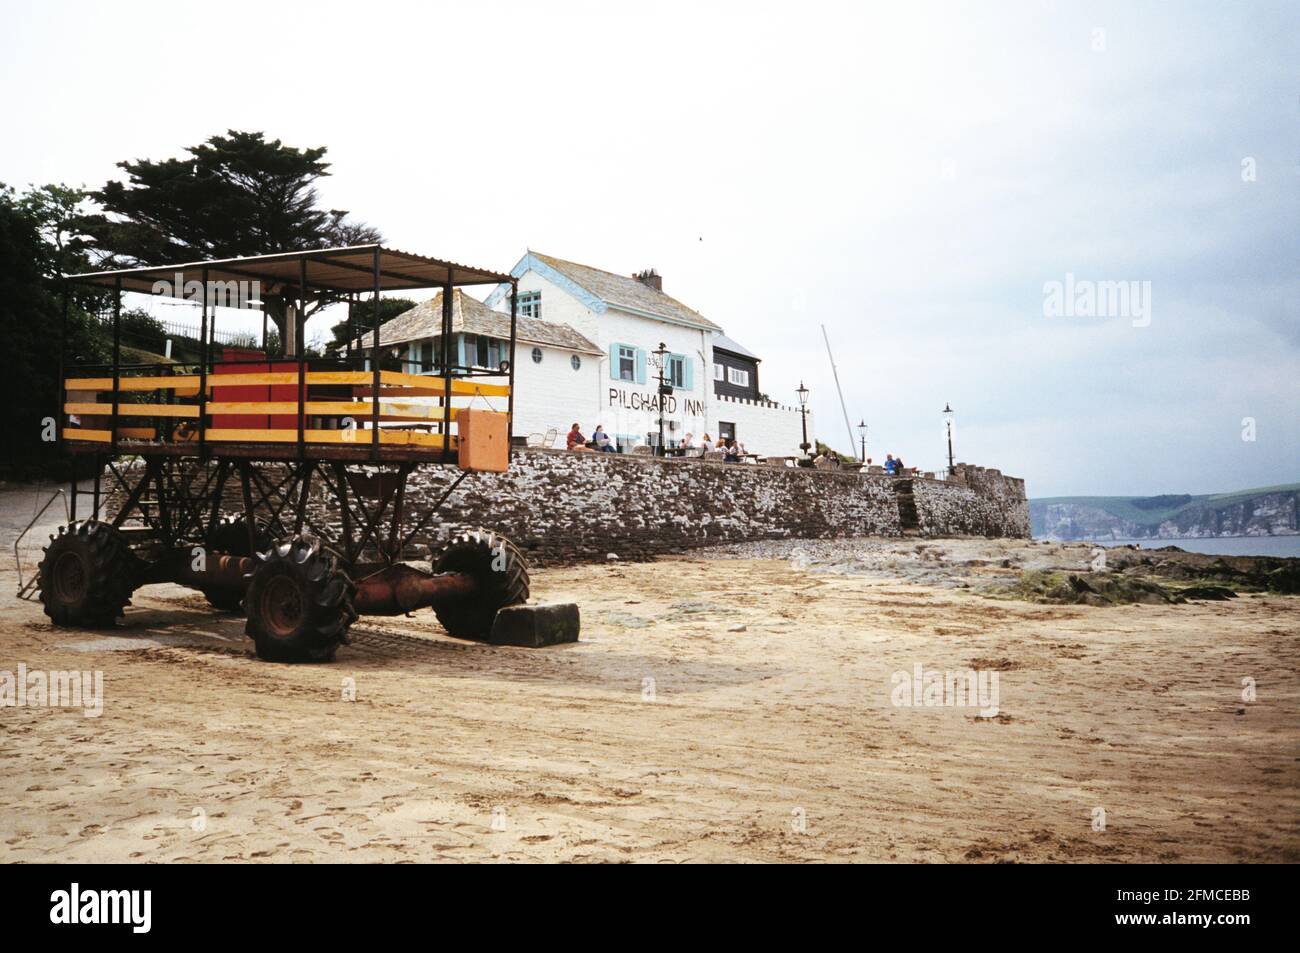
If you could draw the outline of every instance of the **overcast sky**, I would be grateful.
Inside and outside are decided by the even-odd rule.
[[[505,271],[529,248],[621,273],[655,266],[669,291],[762,357],[761,389],[787,403],[802,377],[812,389],[819,437],[844,450],[849,446],[819,326],[829,330],[852,423],[869,423],[869,454],[938,470],[945,457],[940,410],[952,402],[957,458],[1026,477],[1030,495],[1212,492],[1299,480],[1297,238],[1300,233],[1300,5],[1293,3],[557,3],[72,3],[0,1],[5,128],[0,180],[16,186],[54,181],[100,187],[122,158],[164,158],[227,128],[259,130],[295,146],[327,145],[334,175],[322,183],[323,199],[379,227],[392,246]],[[1047,316],[1044,285],[1046,282],[1150,282],[1150,316]],[[1254,418],[1255,440],[1243,440],[1243,418]]]

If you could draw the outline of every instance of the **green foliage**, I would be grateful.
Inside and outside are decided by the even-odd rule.
[[[165,351],[165,342],[168,336],[161,323],[146,311],[139,309],[128,309],[121,312],[120,319],[121,337],[123,344],[160,354]],[[110,336],[112,329],[106,329]],[[196,347],[201,342],[195,341]]]
[[[50,186],[19,197],[8,187],[0,184],[0,331],[7,351],[4,373],[0,375],[0,392],[10,424],[0,465],[8,476],[26,476],[52,472],[60,461],[55,445],[42,440],[44,420],[58,416],[58,376],[63,310],[57,274],[66,266],[84,270],[74,253],[47,240],[59,227],[57,207],[44,200]],[[106,360],[107,354],[93,317],[74,300],[68,304],[68,351],[71,361],[92,363]]]
[[[330,173],[324,147],[298,149],[264,137],[263,133],[231,130],[185,150],[182,157],[159,160],[142,159],[119,162],[127,181],[110,181],[90,196],[104,211],[78,218],[90,248],[103,255],[105,267],[171,263],[378,242],[382,237],[376,228],[351,220],[347,211],[319,208],[316,182]],[[287,301],[263,288],[264,307],[283,335]],[[316,300],[308,315],[335,299]]]
[[[324,147],[298,149],[264,137],[263,133],[231,130],[185,150],[186,156],[161,160],[129,160],[118,163],[128,181],[111,181],[91,196],[105,211],[84,218],[84,226],[95,247],[123,264],[153,264],[243,256],[378,241],[378,230],[349,220],[347,211],[319,209],[315,182],[329,174]]]
[[[837,454],[840,459],[846,461],[851,461],[856,459],[856,454],[852,453],[843,453],[835,450],[819,440],[815,440],[812,455],[815,457],[819,455],[828,455],[833,452]]]

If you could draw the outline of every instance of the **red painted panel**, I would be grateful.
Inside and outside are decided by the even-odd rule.
[[[263,352],[225,348],[222,360],[242,362],[238,363],[218,363],[213,366],[214,375],[237,373],[261,373],[270,370],[268,363],[241,363],[261,356]],[[218,385],[214,382],[212,396],[213,402],[263,402],[269,399],[267,385]],[[210,428],[265,429],[268,425],[266,415],[213,414]]]
[[[298,388],[296,384],[272,385],[270,389],[270,401],[298,401]],[[274,429],[297,429],[297,414],[278,414],[270,416],[270,426]],[[278,361],[271,366],[272,371],[298,373],[298,361]]]

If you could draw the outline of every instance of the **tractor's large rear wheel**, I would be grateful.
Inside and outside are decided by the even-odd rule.
[[[89,628],[111,627],[122,614],[136,586],[139,572],[139,562],[117,530],[109,524],[91,520],[60,527],[59,534],[52,537],[40,565],[39,576],[40,597],[46,614],[56,625]]]
[[[477,584],[475,595],[441,601],[434,606],[435,615],[448,633],[459,638],[481,641],[489,637],[498,609],[527,602],[530,585],[525,558],[516,546],[504,537],[482,528],[462,533],[451,540],[432,564],[434,573],[461,573],[472,577]]]
[[[254,549],[249,548],[246,516],[241,515],[223,519],[215,528],[209,548],[216,554],[250,558],[257,552],[266,552],[273,545],[268,526],[264,520],[256,519],[254,527]],[[232,612],[241,612],[243,595],[237,591],[221,588],[203,589],[203,594],[211,605],[221,611]]]
[[[355,586],[333,553],[323,548],[313,536],[299,536],[278,543],[256,557],[259,561],[244,598],[244,606],[247,617],[246,633],[254,639],[258,656],[265,660],[279,662],[327,662],[333,660],[338,646],[346,642],[347,631],[357,616],[354,606]]]

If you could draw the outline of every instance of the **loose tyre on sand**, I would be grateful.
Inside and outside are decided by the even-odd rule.
[[[504,537],[482,528],[460,533],[448,543],[433,563],[434,574],[460,573],[470,576],[477,582],[477,591],[472,598],[446,600],[433,607],[439,621],[450,634],[459,638],[478,640],[488,639],[498,609],[525,603],[529,596],[530,582],[524,557],[515,545]]]

